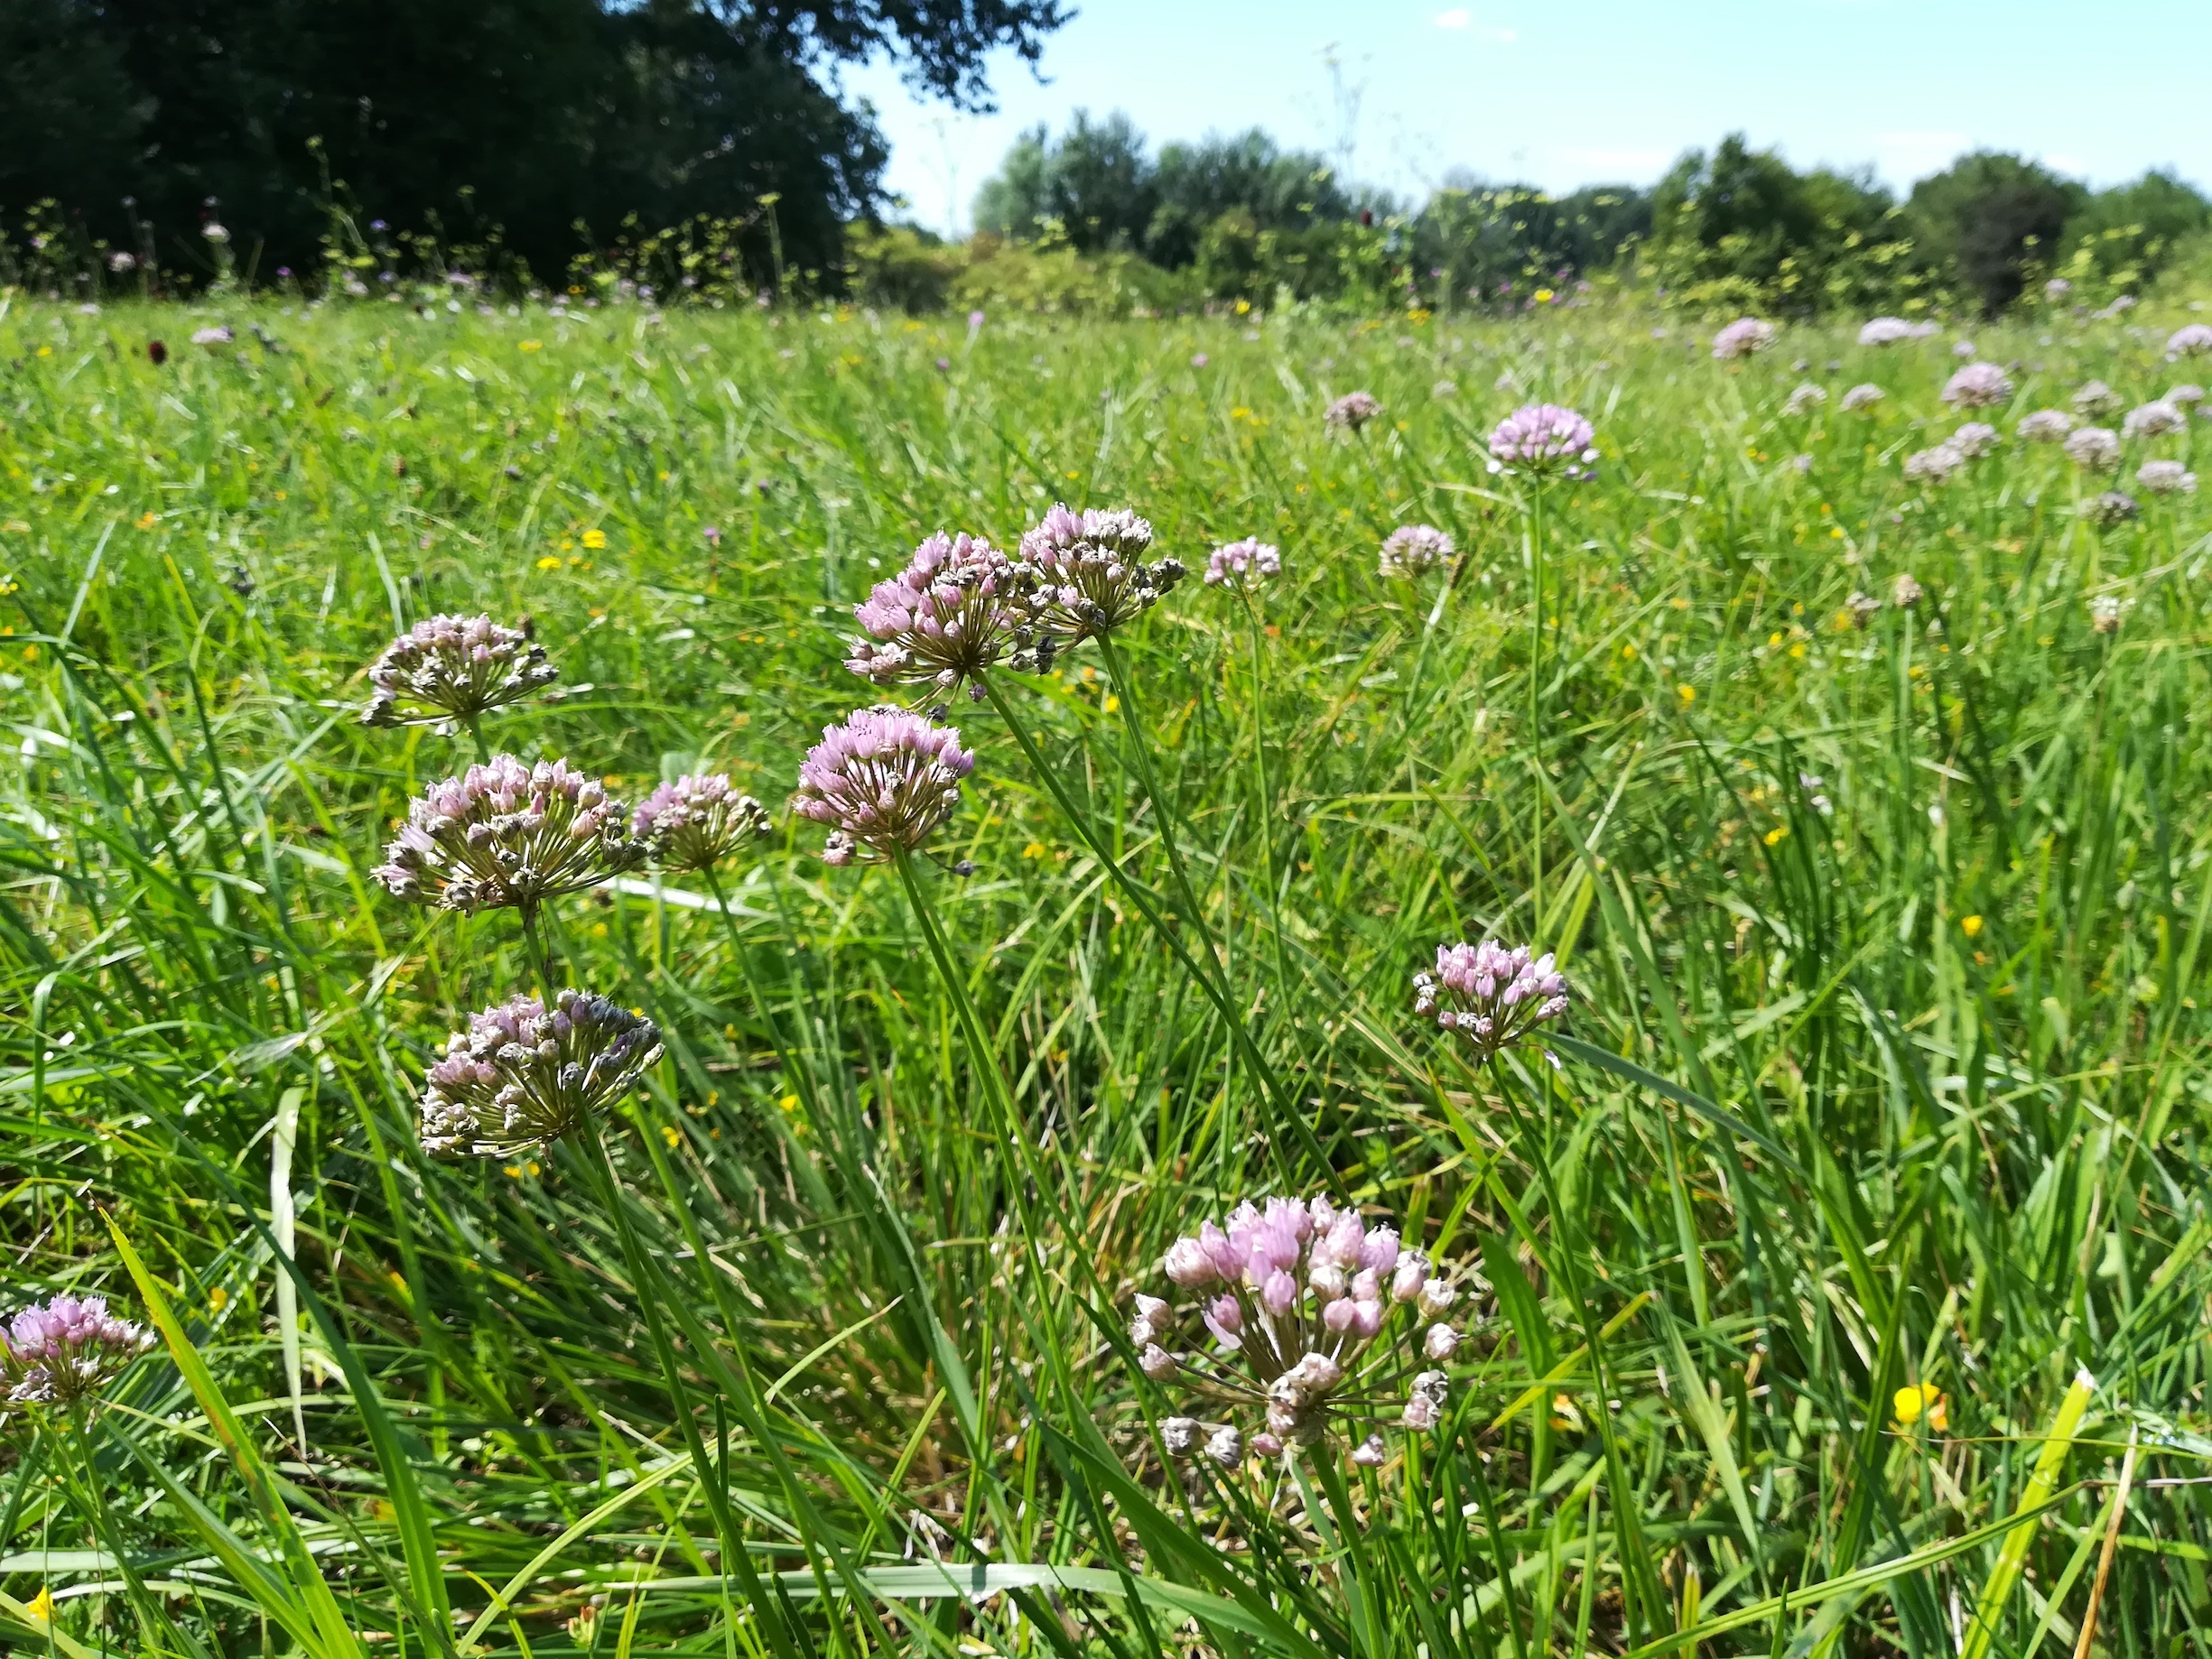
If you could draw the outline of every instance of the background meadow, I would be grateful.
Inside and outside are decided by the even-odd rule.
[[[15,758],[0,776],[0,1061],[9,1307],[60,1288],[164,1300],[178,1338],[133,1368],[88,1436],[14,1433],[0,1479],[0,1642],[57,1654],[1404,1654],[2200,1652],[2206,1626],[2204,1061],[2206,507],[2185,494],[2100,533],[2074,510],[2105,484],[2011,428],[2095,375],[2135,405],[2192,373],[2162,355],[2171,318],[2036,310],[1972,337],[2017,383],[2000,448],[1938,487],[1905,482],[1900,461],[1950,431],[1954,333],[1874,350],[1846,328],[1789,327],[1762,356],[1715,363],[1705,326],[1596,306],[1512,321],[920,321],[862,312],[114,307],[97,315],[17,299],[0,311],[0,569],[12,608],[0,694]],[[478,610],[528,622],[562,672],[554,697],[487,719],[495,746],[581,765],[631,801],[682,771],[724,769],[777,811],[777,834],[707,889],[642,875],[554,905],[550,928],[575,978],[651,1015],[668,1046],[609,1141],[655,1283],[641,1286],[578,1168],[424,1158],[413,1121],[423,1067],[466,1015],[529,981],[512,917],[443,918],[398,904],[368,878],[409,799],[470,758],[466,737],[360,728],[364,665],[421,616]],[[1092,648],[1003,685],[1049,766],[1141,882],[1169,881],[1131,730],[1145,732],[1222,967],[1279,1100],[1194,978],[1081,839],[990,706],[952,711],[979,764],[923,877],[1010,1085],[1019,1127],[995,1126],[909,903],[888,871],[824,868],[819,830],[782,812],[804,746],[874,692],[842,667],[852,605],[940,527],[1011,542],[1054,502],[1136,507],[1186,566],[1245,534],[1280,544],[1285,573],[1250,604],[1189,579],[1120,639],[1123,689]],[[1163,1461],[1156,1425],[1177,1398],[1137,1375],[1121,1331],[1170,1241],[1252,1192],[1326,1193],[1369,1209],[1484,1284],[1443,1433],[1328,1493],[1256,1461],[1231,1475]],[[1557,1072],[1532,1052],[1478,1075],[1412,1015],[1410,978],[1443,941],[1494,936],[1556,950],[1576,991]],[[1539,397],[1595,421],[1598,477],[1544,493],[1539,630],[1527,496],[1484,468],[1491,424]],[[1464,559],[1417,585],[1378,577],[1379,542],[1409,521],[1449,530]],[[767,1597],[730,1589],[707,1485],[726,1494]],[[1384,412],[1353,439],[1324,431],[1324,404],[1363,387]],[[644,1312],[675,1325],[687,1387],[671,1395]],[[1909,573],[1926,598],[1854,618]],[[2127,453],[2188,459],[2197,428]]]

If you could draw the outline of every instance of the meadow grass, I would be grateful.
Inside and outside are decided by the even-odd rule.
[[[1948,338],[1875,350],[1808,327],[1740,365],[1711,361],[1702,331],[1629,312],[1352,325],[1298,318],[962,327],[858,314],[235,308],[229,348],[181,343],[208,316],[125,307],[94,317],[18,299],[0,309],[0,568],[14,610],[0,694],[17,755],[0,786],[0,1059],[9,1309],[52,1289],[104,1290],[164,1336],[89,1418],[13,1421],[0,1504],[0,1644],[60,1654],[1384,1654],[2202,1653],[2207,1645],[2205,1110],[2205,507],[2180,495],[2101,533],[2074,510],[2105,484],[2010,427],[2095,375],[2138,403],[2181,378],[2152,330],[2054,314],[1976,332],[2018,383],[2000,451],[1925,489],[1898,462],[1950,430]],[[571,1147],[505,1164],[426,1158],[414,1127],[423,1068],[466,1015],[532,983],[513,916],[444,917],[395,902],[367,875],[411,796],[472,759],[469,736],[362,728],[363,665],[420,616],[480,610],[528,622],[562,672],[555,696],[486,718],[492,745],[601,773],[632,800],[678,772],[720,768],[778,811],[776,836],[713,882],[640,876],[549,907],[548,941],[573,978],[651,1015],[667,1052],[606,1135],[612,1183]],[[1357,1469],[1334,1448],[1226,1472],[1164,1460],[1157,1425],[1179,1397],[1138,1375],[1123,1327],[1176,1237],[1262,1191],[1352,1201],[1485,1285],[1439,1432]],[[1055,500],[1138,508],[1185,564],[1244,534],[1280,543],[1285,573],[1251,602],[1189,579],[1129,629],[952,712],[980,760],[953,823],[902,871],[823,867],[819,828],[781,811],[804,746],[873,691],[842,667],[852,604],[939,527],[1012,542]],[[1438,942],[1494,936],[1557,951],[1575,1002],[1553,1046],[1478,1070],[1410,1009]],[[1490,424],[1529,397],[1576,405],[1598,425],[1597,478],[1544,487],[1484,468]],[[1418,584],[1378,576],[1378,543],[1409,521],[1449,530],[1463,558]],[[1324,432],[1324,405],[1363,387],[1384,412],[1355,438]],[[1853,617],[1910,573],[1926,597]]]

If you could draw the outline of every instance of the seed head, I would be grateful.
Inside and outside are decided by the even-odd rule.
[[[488,616],[469,617],[440,614],[419,623],[389,644],[367,672],[374,692],[360,718],[369,726],[448,725],[527,699],[559,676],[544,650],[518,630],[497,624]]]
[[[627,830],[626,805],[564,760],[529,763],[504,754],[433,785],[413,804],[399,834],[386,848],[386,863],[371,873],[396,897],[457,912],[532,906],[554,897],[590,887],[643,863],[646,848]]]
[[[105,1297],[62,1294],[26,1307],[0,1330],[0,1407],[66,1408],[99,1393],[130,1361],[154,1345],[154,1335],[139,1325],[110,1314]]]
[[[1464,1036],[1471,1043],[1477,1063],[1486,1062],[1531,1035],[1540,1026],[1562,1018],[1569,1006],[1568,987],[1549,952],[1536,958],[1526,945],[1507,949],[1492,940],[1479,945],[1463,942],[1437,946],[1435,971],[1413,975],[1417,1016],[1434,1019],[1440,1029]]]
[[[792,808],[801,815],[832,827],[823,860],[833,865],[847,865],[862,854],[880,859],[916,848],[951,816],[960,799],[960,783],[973,769],[973,755],[959,747],[960,731],[896,707],[881,706],[854,712],[843,725],[825,728],[822,742],[810,750],[801,766]]]
[[[635,811],[631,833],[646,846],[650,862],[669,872],[695,872],[708,870],[772,831],[772,823],[758,800],[738,792],[726,774],[689,774],[657,787]]]
[[[468,1029],[452,1034],[444,1057],[429,1068],[421,1108],[421,1136],[424,1150],[435,1155],[513,1156],[587,1128],[663,1054],[655,1024],[600,996],[570,989],[560,992],[550,1015],[538,996],[525,995],[472,1015]]]

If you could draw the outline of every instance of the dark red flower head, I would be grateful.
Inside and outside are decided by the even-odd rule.
[[[149,341],[147,348],[147,356],[151,363],[157,366],[163,365],[168,358],[168,349],[163,340],[155,338]]]

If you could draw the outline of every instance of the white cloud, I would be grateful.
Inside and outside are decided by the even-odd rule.
[[[1436,27],[1447,30],[1464,30],[1468,28],[1472,22],[1472,13],[1468,7],[1455,7],[1437,14],[1434,20]]]

